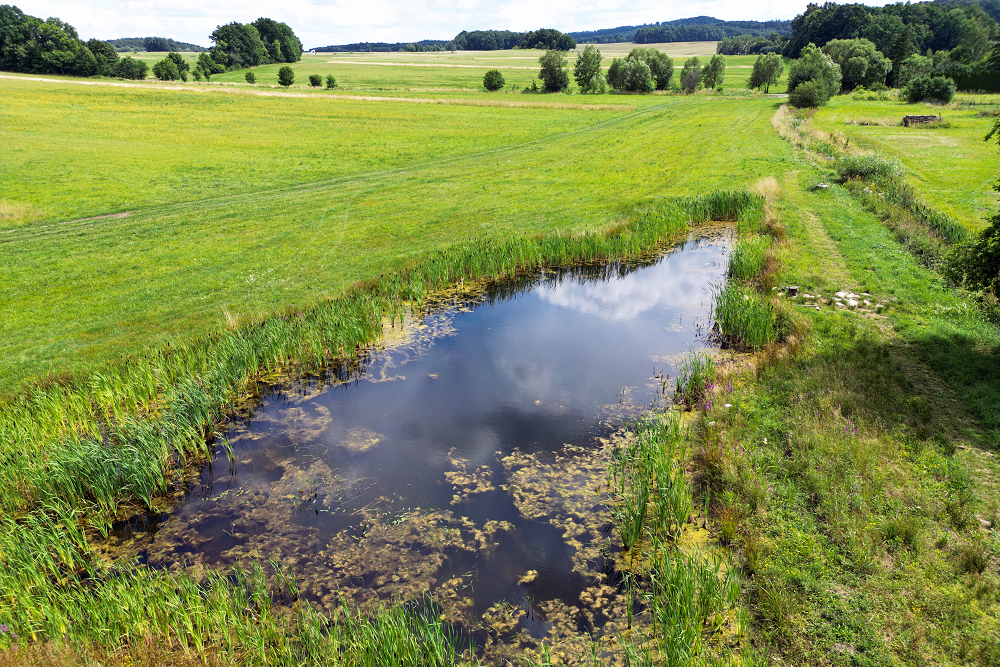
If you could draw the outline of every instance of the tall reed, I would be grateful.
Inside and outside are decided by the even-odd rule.
[[[714,315],[721,337],[734,348],[748,350],[758,350],[776,341],[778,331],[777,318],[773,304],[768,299],[740,281],[730,281],[724,285],[716,287],[714,295]]]

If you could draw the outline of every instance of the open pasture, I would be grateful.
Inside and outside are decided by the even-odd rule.
[[[204,335],[225,326],[228,317],[243,318],[277,312],[287,304],[306,305],[337,294],[352,282],[376,275],[403,260],[481,234],[585,229],[610,224],[636,203],[670,195],[695,195],[710,189],[749,183],[779,167],[790,150],[768,130],[775,100],[630,95],[634,111],[488,108],[302,98],[293,99],[70,86],[1,80],[5,98],[0,198],[46,212],[42,220],[0,232],[3,357],[0,388],[9,392],[25,380],[49,374],[85,372],[106,361],[154,345]],[[127,217],[95,218],[123,212]]]
[[[846,95],[835,97],[829,105],[820,108],[811,119],[818,131],[848,137],[853,145],[869,150],[873,149],[900,159],[923,197],[934,207],[949,214],[969,229],[976,230],[985,226],[984,216],[995,211],[1000,199],[993,187],[996,180],[997,146],[983,141],[996,118],[981,112],[993,110],[988,106],[910,104],[900,101],[859,101]],[[904,115],[942,115],[942,125],[904,127],[900,124]],[[984,102],[995,96],[977,96],[971,101]]]

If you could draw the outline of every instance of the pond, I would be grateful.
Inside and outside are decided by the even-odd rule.
[[[602,490],[610,444],[627,418],[661,401],[671,388],[676,361],[690,350],[706,346],[713,285],[724,280],[731,235],[721,230],[691,239],[650,260],[629,265],[584,266],[537,273],[519,281],[495,286],[387,327],[386,337],[351,370],[264,387],[259,406],[228,430],[232,456],[220,455],[157,521],[122,526],[111,538],[160,567],[222,567],[255,559],[272,559],[294,569],[304,596],[330,612],[343,602],[362,604],[432,595],[446,619],[476,635],[481,646],[528,645],[540,638],[606,626],[623,603],[613,580],[616,544]]]

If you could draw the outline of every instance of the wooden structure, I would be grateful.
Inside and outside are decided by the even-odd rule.
[[[903,117],[903,125],[906,127],[913,125],[926,123],[940,121],[942,116],[926,115],[908,115]]]

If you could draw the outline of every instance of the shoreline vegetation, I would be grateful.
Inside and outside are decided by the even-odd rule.
[[[283,367],[301,374],[321,370],[336,360],[346,360],[379,338],[384,318],[401,317],[407,303],[420,307],[429,291],[467,280],[502,280],[537,267],[639,258],[682,239],[694,223],[729,220],[750,231],[765,225],[763,197],[739,190],[637,207],[628,222],[599,233],[489,239],[442,253],[359,286],[342,299],[304,313],[248,324],[195,345],[175,348],[128,362],[116,371],[93,375],[88,382],[37,388],[21,402],[7,405],[0,420],[0,442],[4,442],[3,481],[4,528],[0,536],[4,578],[1,588],[10,603],[0,614],[0,622],[39,643],[68,641],[100,652],[162,641],[184,653],[189,650],[226,661],[237,659],[283,664],[343,659],[348,664],[383,664],[384,652],[412,655],[413,664],[455,664],[460,653],[450,647],[449,630],[434,619],[398,608],[369,615],[349,610],[331,625],[301,600],[291,617],[275,615],[261,565],[228,577],[208,573],[207,583],[199,584],[187,574],[173,574],[126,563],[107,564],[96,561],[88,546],[88,533],[105,534],[120,513],[143,512],[186,465],[218,454],[212,432],[259,375]],[[293,574],[272,562],[272,574],[291,600],[299,601]],[[380,634],[390,617],[399,629],[394,639]],[[698,571],[684,565],[676,576],[696,576]],[[703,608],[695,617],[703,624],[710,610]],[[369,654],[366,642],[378,648]]]

